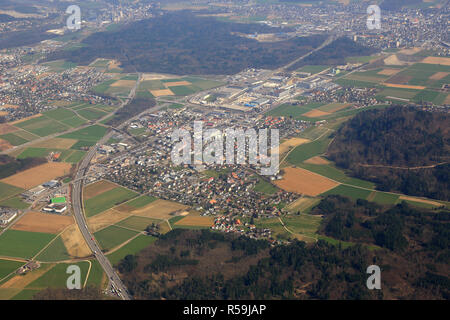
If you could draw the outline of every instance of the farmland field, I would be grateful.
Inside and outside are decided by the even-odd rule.
[[[337,183],[324,177],[318,175],[309,171],[299,168],[288,167],[290,168],[283,168],[284,172],[283,179],[275,181],[275,184],[280,188],[287,191],[306,195],[311,196],[316,196],[337,186]]]
[[[67,163],[62,163],[53,162],[47,163],[22,171],[6,178],[2,179],[1,182],[9,184],[18,187],[18,188],[29,189],[43,183],[62,176],[67,175],[70,171],[72,165]]]
[[[367,199],[371,193],[371,191],[354,187],[346,185],[340,185],[336,187],[322,194],[322,195],[326,196],[327,195],[339,195],[348,197],[354,200],[361,199]]]
[[[278,189],[269,182],[268,182],[261,178],[258,178],[258,181],[254,188],[255,191],[265,194],[269,194],[270,195],[275,193],[278,192]]]
[[[131,213],[118,211],[113,208],[89,218],[88,217],[88,222],[89,228],[92,232],[96,232],[107,227],[114,224],[119,223],[130,216]]]
[[[212,226],[214,222],[214,218],[210,216],[202,216],[195,214],[189,214],[175,223],[173,227],[193,227],[204,228],[208,228]]]
[[[49,214],[37,212],[27,212],[12,228],[12,230],[16,230],[36,232],[40,232],[52,234],[57,234],[65,229],[65,228],[74,223],[74,219],[70,216],[65,216],[53,214]]]
[[[140,251],[144,249],[157,240],[157,238],[143,235],[139,235],[139,236],[135,238],[125,245],[119,249],[107,255],[107,256],[113,266],[117,265],[126,255],[139,253]]]
[[[31,258],[36,254],[47,244],[55,237],[53,234],[42,233],[36,232],[31,232],[15,230],[8,230],[0,236],[0,255],[4,256],[26,258]]]
[[[63,132],[71,128],[70,127],[46,116],[42,114],[42,116],[34,118],[15,124],[15,126],[30,132],[41,137],[47,136],[53,134]]]
[[[61,136],[58,138],[63,138],[80,140],[89,141],[95,141],[95,142],[102,138],[106,133],[108,129],[105,127],[98,125],[94,125],[87,127]]]
[[[13,272],[24,264],[23,262],[8,260],[6,260],[0,259],[0,279],[2,279],[12,272]]]
[[[90,184],[86,186],[85,187],[83,191],[83,196],[85,200],[91,198],[100,194],[118,187],[117,185],[106,180],[101,180]]]
[[[79,115],[86,119],[91,120],[96,120],[103,117],[108,113],[106,112],[92,108],[87,108],[79,111],[78,112]]]
[[[153,223],[158,223],[161,221],[160,220],[143,217],[135,216],[131,216],[115,224],[119,226],[140,231],[144,231],[147,227]]]
[[[72,111],[68,109],[62,108],[58,108],[48,111],[44,112],[43,114],[49,118],[56,120],[62,120],[74,117],[77,115]]]
[[[14,197],[0,202],[0,206],[11,208],[24,210],[30,206],[30,204],[25,202],[19,197]]]
[[[320,202],[319,198],[306,197],[302,197],[297,200],[291,203],[286,209],[293,213],[300,211],[301,213],[309,211],[312,207]]]
[[[337,181],[341,183],[349,184],[365,188],[373,189],[375,185],[371,182],[355,178],[349,177],[345,174],[345,172],[340,169],[336,168],[332,163],[326,164],[313,164],[305,162],[298,165],[300,167],[310,171],[321,175],[333,180]]]
[[[83,285],[85,281],[89,267],[89,263],[85,261],[81,262],[68,264],[64,263],[53,265],[53,267],[37,279],[30,283],[25,287],[28,289],[40,289],[40,290],[48,288],[67,288],[67,277],[68,279],[67,268],[71,265],[76,265],[80,267],[81,271],[81,284]]]
[[[157,200],[157,198],[151,196],[145,195],[144,195],[127,202],[127,205],[133,207],[137,209],[140,208],[144,207],[152,202]]]
[[[133,215],[151,218],[156,219],[168,219],[172,217],[175,212],[182,210],[186,210],[188,207],[184,205],[175,202],[163,200],[159,199],[151,203],[144,207],[130,211]],[[129,211],[129,207],[126,205],[117,207],[117,210]]]
[[[84,201],[84,205],[86,216],[90,217],[109,209],[116,205],[131,199],[137,196],[138,194],[134,192],[127,189],[121,187],[117,187],[117,188],[110,190],[89,199]]]
[[[46,262],[53,262],[58,261],[69,260],[71,257],[69,253],[68,253],[63,241],[62,241],[61,237],[58,237],[42,252],[36,257],[36,260]]]
[[[312,142],[301,145],[297,147],[292,151],[291,151],[286,160],[291,164],[296,165],[300,165],[304,161],[317,155],[323,154],[327,150],[328,145],[331,140],[325,136],[319,139]]]
[[[20,193],[24,191],[24,189],[11,185],[4,183],[0,181],[0,200],[2,200],[8,198],[12,196]]]
[[[94,233],[94,235],[103,249],[108,251],[116,247],[130,239],[138,234],[138,232],[126,229],[116,226],[111,226]]]

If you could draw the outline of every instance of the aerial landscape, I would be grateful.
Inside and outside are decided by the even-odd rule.
[[[262,316],[270,304],[261,309],[202,309],[195,301],[242,300],[450,300],[450,0],[82,0],[0,0],[0,300],[192,300],[179,315],[249,314]]]

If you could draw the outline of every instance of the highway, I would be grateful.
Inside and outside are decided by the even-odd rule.
[[[99,140],[97,144],[91,147],[86,155],[78,167],[76,174],[72,183],[73,187],[72,192],[72,206],[75,219],[84,238],[90,249],[94,254],[110,281],[111,286],[115,289],[119,297],[124,300],[131,300],[131,296],[129,294],[127,289],[115,271],[110,262],[101,249],[101,248],[88,228],[83,209],[82,192],[84,178],[87,174],[90,163],[92,159],[96,154],[97,146],[105,143],[112,137],[115,132],[120,131],[132,121],[139,118],[143,114],[149,112],[153,112],[165,107],[166,105],[162,104],[148,109],[141,113],[129,119],[113,130],[110,130],[103,138]],[[140,75],[136,85],[130,93],[129,98],[123,102],[121,107],[125,106],[128,102],[132,100],[140,81],[141,77]]]

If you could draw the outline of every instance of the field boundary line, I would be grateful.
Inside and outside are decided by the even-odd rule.
[[[90,273],[92,266],[92,262],[89,260],[84,260],[87,261],[89,263],[89,267],[87,273],[85,281],[83,285],[83,288],[85,288],[87,284],[87,282],[89,278]]]
[[[117,251],[129,243],[133,240],[142,235],[146,235],[142,233],[139,233],[137,234],[121,244],[113,248],[104,255],[109,255]]]

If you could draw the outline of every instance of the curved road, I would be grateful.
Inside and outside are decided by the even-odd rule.
[[[75,219],[86,242],[105,272],[113,287],[117,292],[120,298],[124,300],[130,300],[131,298],[126,287],[118,276],[108,259],[102,251],[101,248],[88,228],[83,209],[82,192],[84,178],[87,174],[90,163],[96,152],[98,145],[104,143],[110,139],[115,132],[115,131],[120,130],[126,126],[132,121],[139,118],[143,113],[153,112],[166,107],[165,103],[160,105],[150,108],[135,116],[129,119],[113,130],[109,131],[96,145],[92,146],[78,167],[73,183],[72,196],[72,205]],[[140,81],[141,75],[136,85],[130,93],[128,100],[123,102],[122,107],[126,105],[134,97],[136,89]]]

